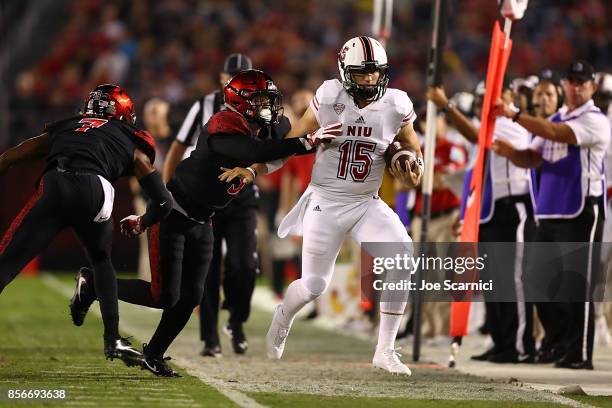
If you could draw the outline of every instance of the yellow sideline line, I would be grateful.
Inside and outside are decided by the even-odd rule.
[[[201,371],[197,371],[193,368],[191,363],[186,358],[173,358],[177,365],[184,369],[191,375],[199,379],[204,383],[213,387],[223,395],[239,406],[245,408],[266,408],[266,406],[259,403],[247,395],[225,385],[222,380],[215,379]],[[40,276],[42,281],[50,288],[70,299],[73,294],[73,287],[64,283],[49,273],[42,273]],[[120,321],[121,330],[137,338],[139,337],[134,335],[137,331],[128,324],[125,318]],[[100,311],[97,307],[90,310],[99,317],[101,317]]]

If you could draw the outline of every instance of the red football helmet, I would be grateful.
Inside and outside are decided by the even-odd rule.
[[[110,84],[103,84],[98,86],[92,91],[87,99],[83,115],[99,117],[114,118],[125,121],[133,125],[136,123],[136,117],[133,103],[125,89],[119,86]]]
[[[249,121],[254,121],[263,126],[269,125],[272,123],[278,123],[283,111],[282,104],[282,95],[272,80],[270,76],[259,70],[250,69],[242,71],[237,74],[228,82],[224,88],[224,98],[225,104],[228,108],[236,111],[245,117]]]

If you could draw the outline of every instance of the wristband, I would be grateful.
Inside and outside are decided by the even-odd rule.
[[[299,138],[300,141],[306,150],[307,151],[309,151],[313,149],[314,147],[312,143],[308,140],[308,136],[303,136]]]
[[[444,113],[446,113],[448,112],[454,108],[455,108],[455,104],[453,102],[449,101],[448,102],[445,107],[444,107],[440,110]]]
[[[421,175],[424,171],[424,163],[423,159],[417,156],[417,164],[420,169],[421,173]]]
[[[246,171],[247,169],[253,176],[253,178],[256,178],[257,174],[256,170],[251,167],[246,167]]]

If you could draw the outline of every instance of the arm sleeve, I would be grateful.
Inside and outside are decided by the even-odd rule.
[[[161,178],[157,171],[153,171],[152,173],[138,180],[142,188],[151,200],[148,204],[146,212],[141,218],[143,226],[147,228],[159,222],[169,214],[173,207],[173,199],[171,194],[165,187]]]
[[[401,117],[401,126],[403,126],[414,123],[417,117],[417,116],[414,110],[413,103],[405,92],[399,92],[396,98],[396,104],[398,113]]]
[[[589,112],[575,119],[565,122],[573,131],[579,146],[590,147],[599,144],[606,145],[610,138],[610,125],[607,119],[604,115],[597,112]]]
[[[237,160],[253,162],[267,162],[283,158],[298,153],[306,152],[306,148],[300,138],[296,138],[276,140],[258,140],[238,134],[219,134],[209,137],[209,146],[212,151],[218,154]]]
[[[528,146],[528,149],[532,150],[539,153],[542,153],[543,147],[545,140],[539,136],[535,136]]]
[[[185,118],[177,134],[176,139],[179,142],[187,146],[193,146],[201,131],[201,126],[202,108],[199,100],[193,104]]]

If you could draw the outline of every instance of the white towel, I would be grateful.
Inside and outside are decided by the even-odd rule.
[[[302,236],[303,232],[303,228],[302,227],[304,215],[308,205],[312,191],[309,186],[296,204],[283,219],[279,225],[277,233],[280,238],[284,238],[288,235]]]
[[[94,222],[102,223],[110,219],[112,213],[114,201],[115,190],[111,183],[102,176],[98,175],[103,189],[104,195],[104,201],[102,206],[99,212],[94,219]]]

